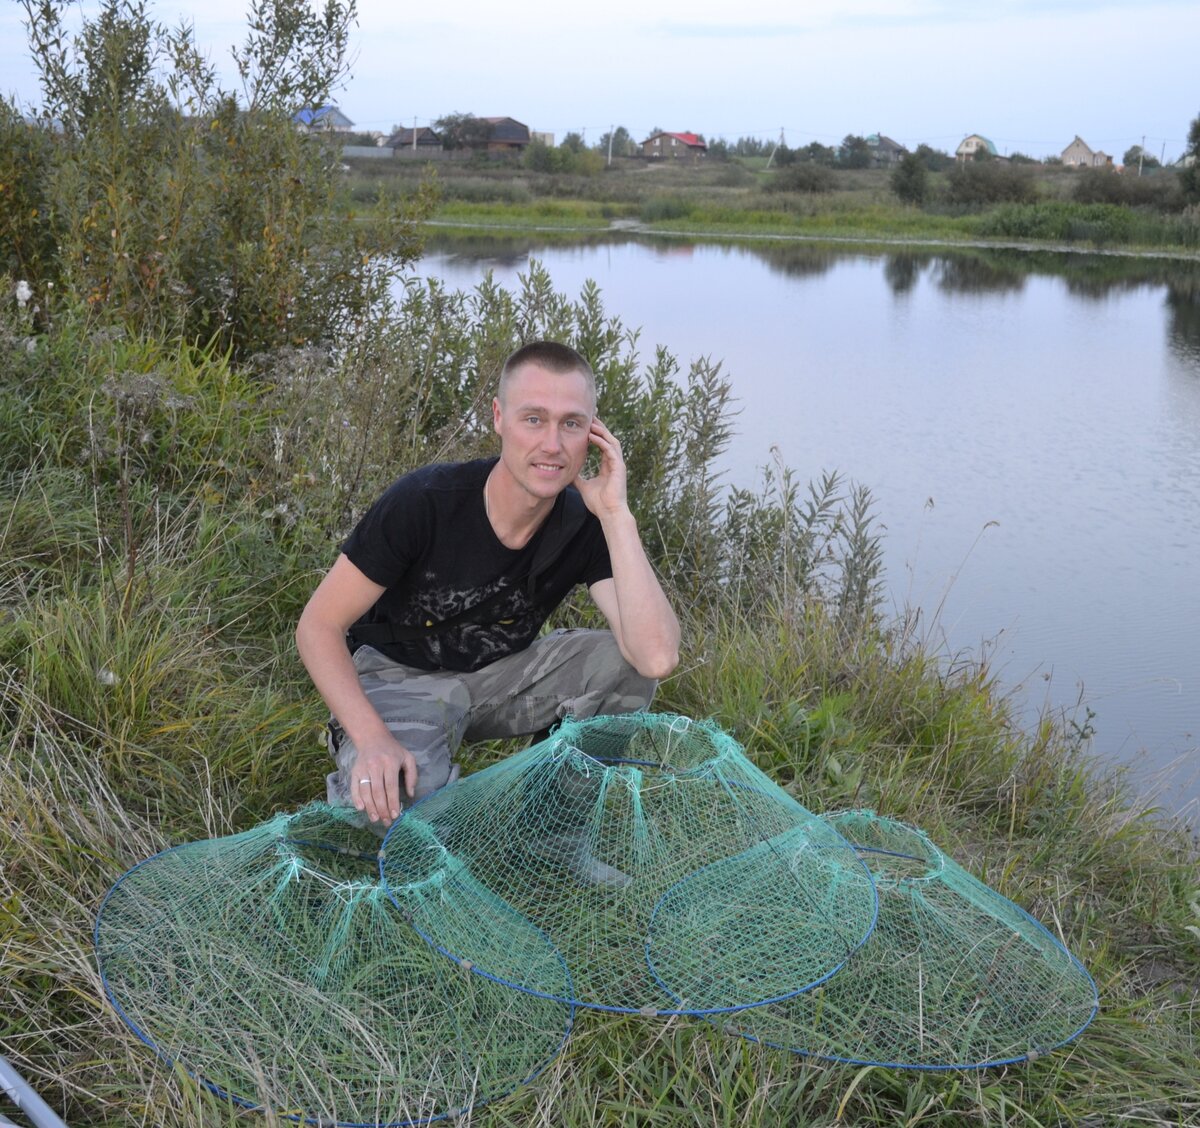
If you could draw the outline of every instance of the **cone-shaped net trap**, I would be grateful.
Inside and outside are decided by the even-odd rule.
[[[920,831],[866,810],[831,815],[828,821],[857,848],[874,876],[879,895],[879,920],[870,938],[834,977],[811,992],[775,1005],[734,1015],[724,1029],[800,1053],[847,1062],[930,1069],[979,1068],[1030,1059],[1071,1041],[1088,1026],[1099,1006],[1095,984],[1081,964],[1035,919],[952,862]]]
[[[383,881],[414,925],[440,949],[476,971],[524,991],[590,1007],[653,1014],[716,1013],[789,997],[835,974],[873,928],[877,903],[869,872],[843,838],[752,765],[735,742],[714,726],[673,715],[639,713],[563,724],[548,740],[430,796],[392,825],[380,856]],[[547,939],[566,961],[572,980],[565,988],[545,945]],[[440,897],[413,898],[404,889],[435,886]],[[506,921],[527,920],[534,927],[510,933]]]
[[[356,813],[316,804],[238,835],[185,845],[154,856],[125,874],[107,894],[95,928],[95,945],[106,992],[121,1017],[168,1062],[177,1062],[209,1088],[243,1105],[272,1109],[278,1116],[330,1125],[402,1125],[449,1116],[510,1091],[534,1075],[560,1049],[570,1028],[571,1009],[467,973],[430,948],[406,922],[378,880],[378,838],[351,825]],[[536,955],[539,973],[565,993],[566,970],[547,942],[519,917],[495,912],[473,922],[481,947],[510,942]],[[442,898],[435,884],[391,890],[399,904]],[[488,935],[493,923],[504,935]]]

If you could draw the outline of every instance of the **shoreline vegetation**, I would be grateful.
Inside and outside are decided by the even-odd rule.
[[[869,493],[835,475],[803,486],[785,466],[768,470],[759,488],[720,499],[710,469],[728,434],[729,387],[717,367],[639,348],[637,332],[606,315],[594,287],[568,297],[536,265],[516,293],[486,284],[466,295],[417,284],[366,333],[334,350],[282,348],[247,360],[106,324],[84,309],[58,304],[45,330],[33,333],[29,312],[4,314],[0,336],[0,593],[0,708],[6,736],[0,759],[0,946],[4,963],[2,1051],[69,1124],[205,1126],[260,1122],[154,1056],[120,1021],[106,1000],[91,950],[92,925],[105,892],[125,870],[168,846],[247,829],[322,792],[324,712],[293,651],[295,616],[357,513],[394,474],[428,460],[489,451],[487,400],[495,367],[516,340],[545,335],[574,341],[597,364],[602,410],[627,447],[639,525],[685,623],[683,665],[660,689],[655,709],[714,719],[744,746],[750,758],[814,812],[868,808],[923,829],[950,857],[1044,923],[1086,966],[1100,988],[1101,1013],[1075,1043],[1024,1064],[984,1071],[935,1073],[829,1064],[725,1037],[702,1020],[653,1020],[581,1012],[566,1050],[535,1083],[461,1121],[479,1125],[988,1125],[1200,1122],[1196,1075],[1200,897],[1195,839],[1089,755],[1089,718],[1050,713],[1023,730],[983,660],[927,651],[915,615],[898,622],[880,614],[877,520]],[[464,771],[478,770],[520,746],[513,741],[465,748]],[[582,599],[557,622],[590,621]]]
[[[892,172],[885,169],[833,170],[798,164],[770,171],[762,158],[730,159],[701,166],[672,167],[627,157],[588,176],[538,172],[514,163],[474,161],[425,165],[401,160],[349,158],[342,166],[342,207],[369,220],[379,197],[408,196],[422,183],[435,183],[439,200],[425,226],[474,232],[501,230],[588,235],[605,232],[713,240],[768,239],[883,245],[996,247],[1200,259],[1200,205],[1184,205],[1172,192],[1176,173],[1164,169],[1138,179],[1131,173],[1022,165],[1019,191],[1006,184],[1013,170],[1005,167],[969,169],[975,182],[954,194],[955,169],[929,174],[927,203],[902,203],[891,187]]]
[[[474,207],[510,172],[466,169],[453,194],[415,180],[389,203],[367,202],[373,224],[347,223],[358,187],[290,118],[297,98],[319,105],[340,76],[351,11],[333,0],[317,19],[302,0],[271,0],[238,57],[245,102],[217,87],[214,74],[137,3],[105,0],[81,43],[62,33],[60,0],[28,7],[31,45],[46,94],[46,122],[30,124],[6,101],[0,108],[0,639],[0,1051],[68,1125],[198,1127],[295,1124],[294,1111],[239,1108],[198,1081],[204,1062],[164,1062],[122,1022],[107,998],[91,947],[97,912],[108,888],[131,867],[166,847],[245,830],[324,793],[324,710],[293,649],[296,617],[359,513],[398,474],[423,463],[491,452],[491,394],[501,361],[517,344],[542,337],[569,341],[595,365],[602,413],[627,452],[632,506],[649,553],[684,623],[683,663],[657,695],[656,709],[715,720],[769,775],[815,813],[865,807],[920,828],[956,862],[1039,920],[1088,968],[1100,992],[1099,1016],[1069,1047],[985,1072],[923,1072],[822,1062],[726,1036],[708,1022],[580,1012],[564,1052],[531,1084],[456,1121],[486,1127],[876,1126],[1200,1125],[1200,857],[1194,837],[1090,753],[1091,717],[1050,712],[1023,728],[983,657],[930,651],[917,609],[895,620],[881,611],[879,520],[870,493],[838,474],[805,484],[788,466],[770,465],[755,489],[721,490],[714,471],[733,424],[730,382],[718,363],[676,357],[656,345],[652,309],[639,328],[609,315],[594,284],[565,295],[535,262],[513,292],[488,279],[467,294],[402,276],[420,254],[420,225],[455,198]],[[652,202],[678,170],[661,170],[654,195],[617,201],[612,216],[673,225],[689,218]],[[515,750],[513,741],[465,748],[462,769],[474,772]],[[582,598],[549,625],[595,622]],[[570,179],[582,213],[605,208]],[[1074,235],[1104,236],[1088,211]],[[529,207],[511,183],[504,206]]]

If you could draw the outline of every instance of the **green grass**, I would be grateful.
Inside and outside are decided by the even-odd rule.
[[[833,481],[802,495],[785,475],[726,516],[703,490],[704,430],[686,433],[685,417],[721,396],[702,371],[679,397],[664,400],[671,357],[621,367],[637,339],[604,315],[594,294],[571,303],[534,276],[521,295],[416,295],[378,335],[342,356],[291,351],[242,371],[204,349],[113,336],[64,310],[33,353],[11,348],[0,354],[0,420],[5,442],[0,501],[0,1048],[71,1125],[205,1126],[282,1122],[228,1106],[184,1074],[160,1064],[106,1003],[91,951],[91,932],[103,894],[124,870],[167,845],[241,830],[323,794],[326,755],[319,734],[325,713],[291,646],[293,622],[355,511],[396,471],[433,455],[486,449],[486,398],[469,377],[504,352],[516,326],[592,342],[607,390],[619,388],[630,457],[647,457],[636,477],[643,523],[685,622],[683,663],[661,688],[656,708],[716,719],[763,769],[815,812],[866,806],[920,827],[958,863],[1042,920],[1088,967],[1101,989],[1101,1014],[1076,1044],[1030,1063],[979,1073],[922,1073],[821,1063],[719,1034],[709,1023],[582,1013],[565,1053],[533,1084],[463,1120],[479,1126],[941,1125],[1200,1124],[1196,1071],[1200,990],[1199,879],[1195,841],[1089,756],[1085,721],[1050,714],[1026,731],[983,662],[931,654],[903,624],[882,620],[842,597],[877,580],[861,508]],[[472,771],[511,751],[512,743],[472,746],[464,758]],[[678,491],[660,505],[654,483],[669,480]],[[669,446],[685,431],[691,455]]]
[[[763,157],[690,165],[659,164],[626,158],[592,176],[535,173],[516,165],[442,164],[434,168],[384,162],[357,162],[346,183],[347,197],[367,205],[381,192],[413,196],[423,174],[432,177],[441,198],[434,221],[476,230],[517,229],[605,230],[615,221],[637,221],[653,230],[699,237],[823,238],[863,242],[1015,242],[1028,245],[1164,250],[1194,257],[1200,248],[1200,227],[1194,211],[1158,210],[1151,206],[1072,203],[1081,177],[1054,167],[1031,169],[1038,199],[1034,204],[951,205],[945,202],[949,173],[930,174],[931,196],[925,208],[902,205],[890,190],[888,170],[832,170],[827,191],[777,191],[788,170],[766,169]]]

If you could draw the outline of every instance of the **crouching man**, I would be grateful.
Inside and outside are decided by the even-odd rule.
[[[597,417],[594,374],[579,352],[548,340],[526,345],[507,358],[493,404],[494,428],[500,439],[499,458],[427,466],[399,478],[362,518],[300,616],[296,637],[301,659],[332,713],[331,747],[337,767],[327,778],[330,803],[355,806],[381,832],[408,806],[458,777],[453,758],[461,742],[538,733],[568,715],[578,718],[634,711],[649,706],[657,682],[676,668],[680,636],[679,624],[648,560],[627,502],[626,468],[619,442]],[[580,582],[606,618],[609,630],[565,630],[538,637],[545,620]],[[595,477],[579,476],[591,445],[601,454]],[[613,875],[599,872],[579,876],[603,883]],[[596,868],[595,859],[579,858],[578,865]]]

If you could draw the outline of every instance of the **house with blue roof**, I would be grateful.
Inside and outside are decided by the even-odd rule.
[[[305,108],[298,111],[292,116],[292,122],[299,128],[314,132],[352,132],[355,124],[333,104],[318,108]]]

